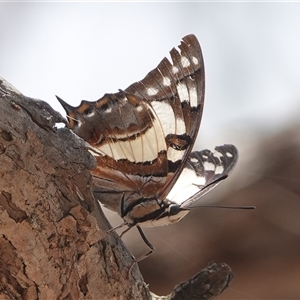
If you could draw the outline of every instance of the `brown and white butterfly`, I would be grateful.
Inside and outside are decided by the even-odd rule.
[[[143,236],[140,226],[160,226],[179,222],[189,211],[189,207],[228,176],[235,164],[238,156],[236,148],[232,145],[224,145],[215,148],[215,152],[204,150],[191,153],[200,125],[204,101],[204,67],[201,49],[197,39],[193,34],[183,37],[178,51],[174,47],[170,52],[172,63],[166,58],[142,80],[131,85],[126,89],[113,94],[106,94],[95,102],[82,101],[78,107],[73,107],[58,98],[67,113],[68,127],[90,145],[97,162],[97,167],[91,171],[94,179],[94,192],[99,201],[112,210],[118,212],[129,228],[136,225]]]

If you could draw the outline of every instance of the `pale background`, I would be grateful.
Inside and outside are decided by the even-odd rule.
[[[240,154],[239,164],[233,175],[207,199],[215,200],[230,189],[234,192],[247,187],[260,178],[265,176],[260,167],[270,162],[274,148],[291,143],[297,144],[294,152],[281,151],[275,161],[280,163],[290,158],[292,167],[295,163],[294,156],[299,155],[300,133],[299,127],[300,99],[300,3],[31,3],[8,3],[0,3],[0,75],[26,95],[48,101],[56,110],[65,113],[55,98],[55,94],[76,107],[82,99],[96,100],[108,92],[115,92],[142,78],[157,65],[173,46],[177,46],[184,35],[194,33],[199,39],[203,52],[206,71],[206,100],[203,118],[196,148],[212,148],[218,144],[233,143],[238,147]],[[212,224],[199,225],[194,222],[184,220],[173,228],[158,228],[146,231],[157,250],[148,261],[141,263],[142,272],[154,292],[168,293],[174,285],[192,275],[205,266],[210,260],[225,261],[238,271],[229,291],[224,294],[224,299],[297,299],[300,294],[299,282],[300,272],[292,272],[290,268],[300,269],[299,260],[285,264],[285,258],[290,257],[289,249],[300,251],[299,235],[300,231],[299,212],[300,193],[294,194],[293,216],[288,213],[286,220],[294,220],[292,229],[283,221],[280,213],[271,221],[279,227],[264,236],[264,244],[253,246],[244,244],[249,240],[256,242],[259,233],[266,230],[264,224],[256,228],[249,222],[243,239],[235,238],[231,243],[238,253],[227,257],[229,249],[222,250],[219,244],[209,242],[216,233],[207,233],[208,238],[203,236],[208,228],[220,223],[219,233],[222,228],[230,228],[231,213],[199,212],[195,219],[207,218]],[[261,216],[257,199],[265,205],[273,196],[265,198],[262,191],[245,202],[238,196],[232,204],[253,204],[258,206],[255,212],[240,212],[230,231],[243,230],[242,221],[250,215]],[[261,262],[273,255],[280,244],[287,244],[286,240],[268,246],[265,241],[273,238],[284,227],[283,237],[290,237],[286,252],[279,252],[274,261],[282,257],[285,270],[270,264],[269,273]],[[269,178],[278,178],[293,183],[296,190],[300,184],[300,176],[298,170],[289,177],[280,173],[283,168],[291,169],[285,164],[269,174]],[[134,231],[124,239],[135,253],[144,252],[144,244]],[[171,245],[165,240],[154,239],[162,232],[178,241]],[[169,258],[176,254],[180,255],[167,266],[162,264],[163,254]],[[291,196],[284,195],[279,211],[284,210]],[[297,285],[288,285],[280,279],[288,277],[289,284],[298,278]],[[190,254],[190,250],[198,250],[199,262]],[[271,212],[278,207],[271,202],[267,211]],[[221,250],[215,257],[213,246]],[[167,281],[166,269],[170,273],[171,281]],[[190,240],[182,241],[185,236],[190,236]],[[175,265],[178,260],[182,261],[180,266]],[[164,283],[165,287],[159,287],[159,283]],[[189,264],[194,266],[187,271]]]

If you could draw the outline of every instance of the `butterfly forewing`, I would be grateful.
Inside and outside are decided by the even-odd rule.
[[[198,200],[215,187],[224,179],[229,175],[236,163],[238,158],[238,152],[234,145],[224,145],[216,147],[214,152],[207,150],[192,152],[188,159],[184,168],[175,185],[167,197],[170,200],[178,204],[182,207],[188,207],[193,203]]]

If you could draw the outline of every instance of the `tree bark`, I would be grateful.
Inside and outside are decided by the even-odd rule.
[[[91,186],[92,178],[89,172],[95,165],[95,160],[86,149],[84,141],[65,128],[56,129],[54,124],[66,121],[60,114],[52,109],[50,105],[43,101],[30,98],[23,95],[3,79],[0,78],[0,247],[0,299],[140,299],[168,299],[151,294],[132,256],[116,233],[106,233],[110,226],[94,198]],[[201,282],[195,277],[186,283],[176,287],[172,295],[166,296],[170,299],[211,299],[226,288],[232,277],[231,269],[225,265],[214,265],[200,272]],[[201,298],[200,292],[193,298],[172,298],[194,286],[205,286],[206,290],[211,290],[211,297]],[[211,279],[212,274],[219,274],[218,278]]]

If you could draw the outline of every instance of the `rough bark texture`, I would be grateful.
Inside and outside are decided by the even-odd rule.
[[[26,97],[0,78],[0,257],[0,299],[156,299],[165,299],[150,294],[136,265],[130,269],[134,261],[132,256],[115,233],[106,234],[109,225],[92,193],[91,184],[92,179],[89,170],[95,166],[95,161],[85,148],[84,142],[65,128],[55,129],[54,124],[66,121],[45,102]],[[218,268],[205,269],[199,273],[210,275],[199,282],[195,278],[176,288],[173,294],[167,299],[211,299],[222,292],[232,278],[231,270],[219,264]],[[194,291],[193,298],[175,298],[190,287],[201,286],[210,287],[212,293],[204,298]],[[215,272],[221,276],[211,277]]]

